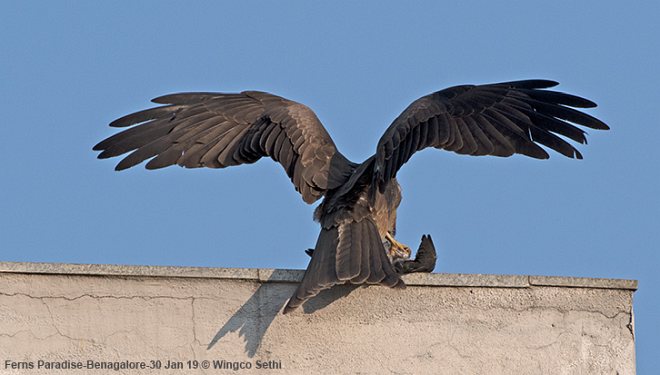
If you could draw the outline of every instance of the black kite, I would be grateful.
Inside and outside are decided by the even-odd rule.
[[[396,211],[401,199],[401,189],[395,178],[399,169],[417,151],[430,147],[471,155],[491,155],[505,157],[517,153],[540,159],[550,157],[540,144],[571,158],[582,158],[581,153],[562,137],[586,144],[585,132],[575,125],[596,129],[609,129],[605,123],[573,108],[592,108],[596,103],[573,95],[544,89],[555,86],[557,82],[545,80],[525,80],[495,84],[455,86],[423,97],[413,102],[388,127],[378,143],[375,154],[362,163],[351,162],[338,151],[330,136],[312,110],[302,104],[264,92],[248,91],[237,93],[180,93],[158,97],[152,102],[164,105],[131,114],[114,121],[109,126],[130,128],[108,138],[93,147],[100,152],[99,158],[110,158],[133,151],[120,161],[115,170],[123,170],[149,159],[146,169],[156,169],[176,164],[188,168],[208,167],[217,168],[253,163],[266,155],[280,163],[305,202],[310,204],[323,197],[323,202],[316,208],[315,219],[321,224],[321,232],[314,250],[308,252],[312,257],[302,281],[284,309],[284,313],[291,311],[321,291],[337,284],[378,284],[394,287],[405,286],[399,274],[409,272],[430,272],[435,264],[435,252],[430,236],[424,236],[416,260],[408,260],[411,249],[395,240]]]

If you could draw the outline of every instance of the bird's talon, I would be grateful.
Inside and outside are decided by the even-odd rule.
[[[388,251],[388,256],[393,260],[402,260],[409,259],[412,253],[410,248],[406,245],[399,242],[394,239],[393,236],[386,232],[385,238],[390,244]]]

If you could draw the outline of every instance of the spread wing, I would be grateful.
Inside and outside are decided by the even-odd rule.
[[[337,188],[349,177],[355,166],[340,153],[329,135],[312,110],[301,104],[265,92],[248,91],[240,93],[181,93],[162,96],[151,101],[165,105],[130,114],[111,122],[110,127],[131,127],[102,141],[94,146],[94,150],[101,151],[99,158],[108,158],[131,152],[119,162],[115,170],[124,170],[151,158],[146,165],[146,169],[156,169],[176,164],[183,167],[192,168],[204,167],[221,168],[236,165],[253,163],[267,155],[281,164],[305,202],[311,203],[319,199],[327,190]]]
[[[375,157],[374,181],[382,192],[386,183],[395,176],[400,167],[417,151],[430,147],[452,151],[460,154],[506,156],[517,153],[544,160],[550,156],[539,144],[554,150],[568,157],[582,159],[580,152],[560,136],[582,143],[586,143],[585,132],[573,124],[595,129],[609,129],[605,123],[591,116],[569,107],[584,108],[596,107],[595,103],[573,95],[543,89],[556,86],[558,82],[543,80],[526,80],[476,86],[472,85],[455,86],[423,97],[413,102],[388,128],[379,141]]]

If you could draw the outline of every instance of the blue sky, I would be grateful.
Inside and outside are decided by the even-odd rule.
[[[545,162],[526,158],[467,157],[432,149],[416,154],[398,175],[405,196],[399,212],[398,237],[416,248],[422,233],[431,233],[440,253],[437,272],[560,275],[639,279],[641,289],[635,294],[638,370],[647,374],[660,367],[657,351],[660,329],[659,216],[660,208],[657,142],[660,137],[656,109],[660,100],[660,37],[655,16],[660,13],[660,3],[576,2],[365,2],[355,3],[279,2],[128,2],[122,3],[4,1],[0,21],[0,102],[3,118],[0,212],[0,260],[239,267],[305,268],[309,258],[302,251],[315,243],[319,225],[311,221],[313,207],[303,203],[279,165],[267,159],[253,165],[222,170],[187,170],[173,167],[157,171],[135,168],[119,173],[113,171],[116,159],[99,161],[90,147],[114,132],[106,125],[117,117],[149,106],[149,99],[166,93],[186,91],[239,91],[249,89],[269,91],[304,103],[314,109],[342,152],[356,163],[370,157],[383,130],[413,99],[451,85],[535,78],[553,79],[562,83],[557,89],[593,99],[600,106],[588,112],[610,124],[612,131],[589,131],[589,145],[579,147],[586,160],[569,160],[555,153]]]

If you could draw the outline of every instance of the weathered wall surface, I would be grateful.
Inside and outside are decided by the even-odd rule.
[[[0,263],[0,374],[211,374],[234,373],[231,367],[252,367],[237,372],[295,374],[321,373],[406,374],[635,374],[632,296],[636,281],[548,277],[436,274],[406,276],[409,287],[403,291],[377,287],[338,287],[317,297],[300,310],[284,316],[280,312],[302,275],[302,271],[251,269],[221,269],[170,267],[141,267],[23,263]],[[116,369],[91,369],[86,366],[110,366]],[[147,369],[124,368],[128,362]],[[84,369],[70,369],[80,364]],[[67,370],[52,370],[59,366]]]

